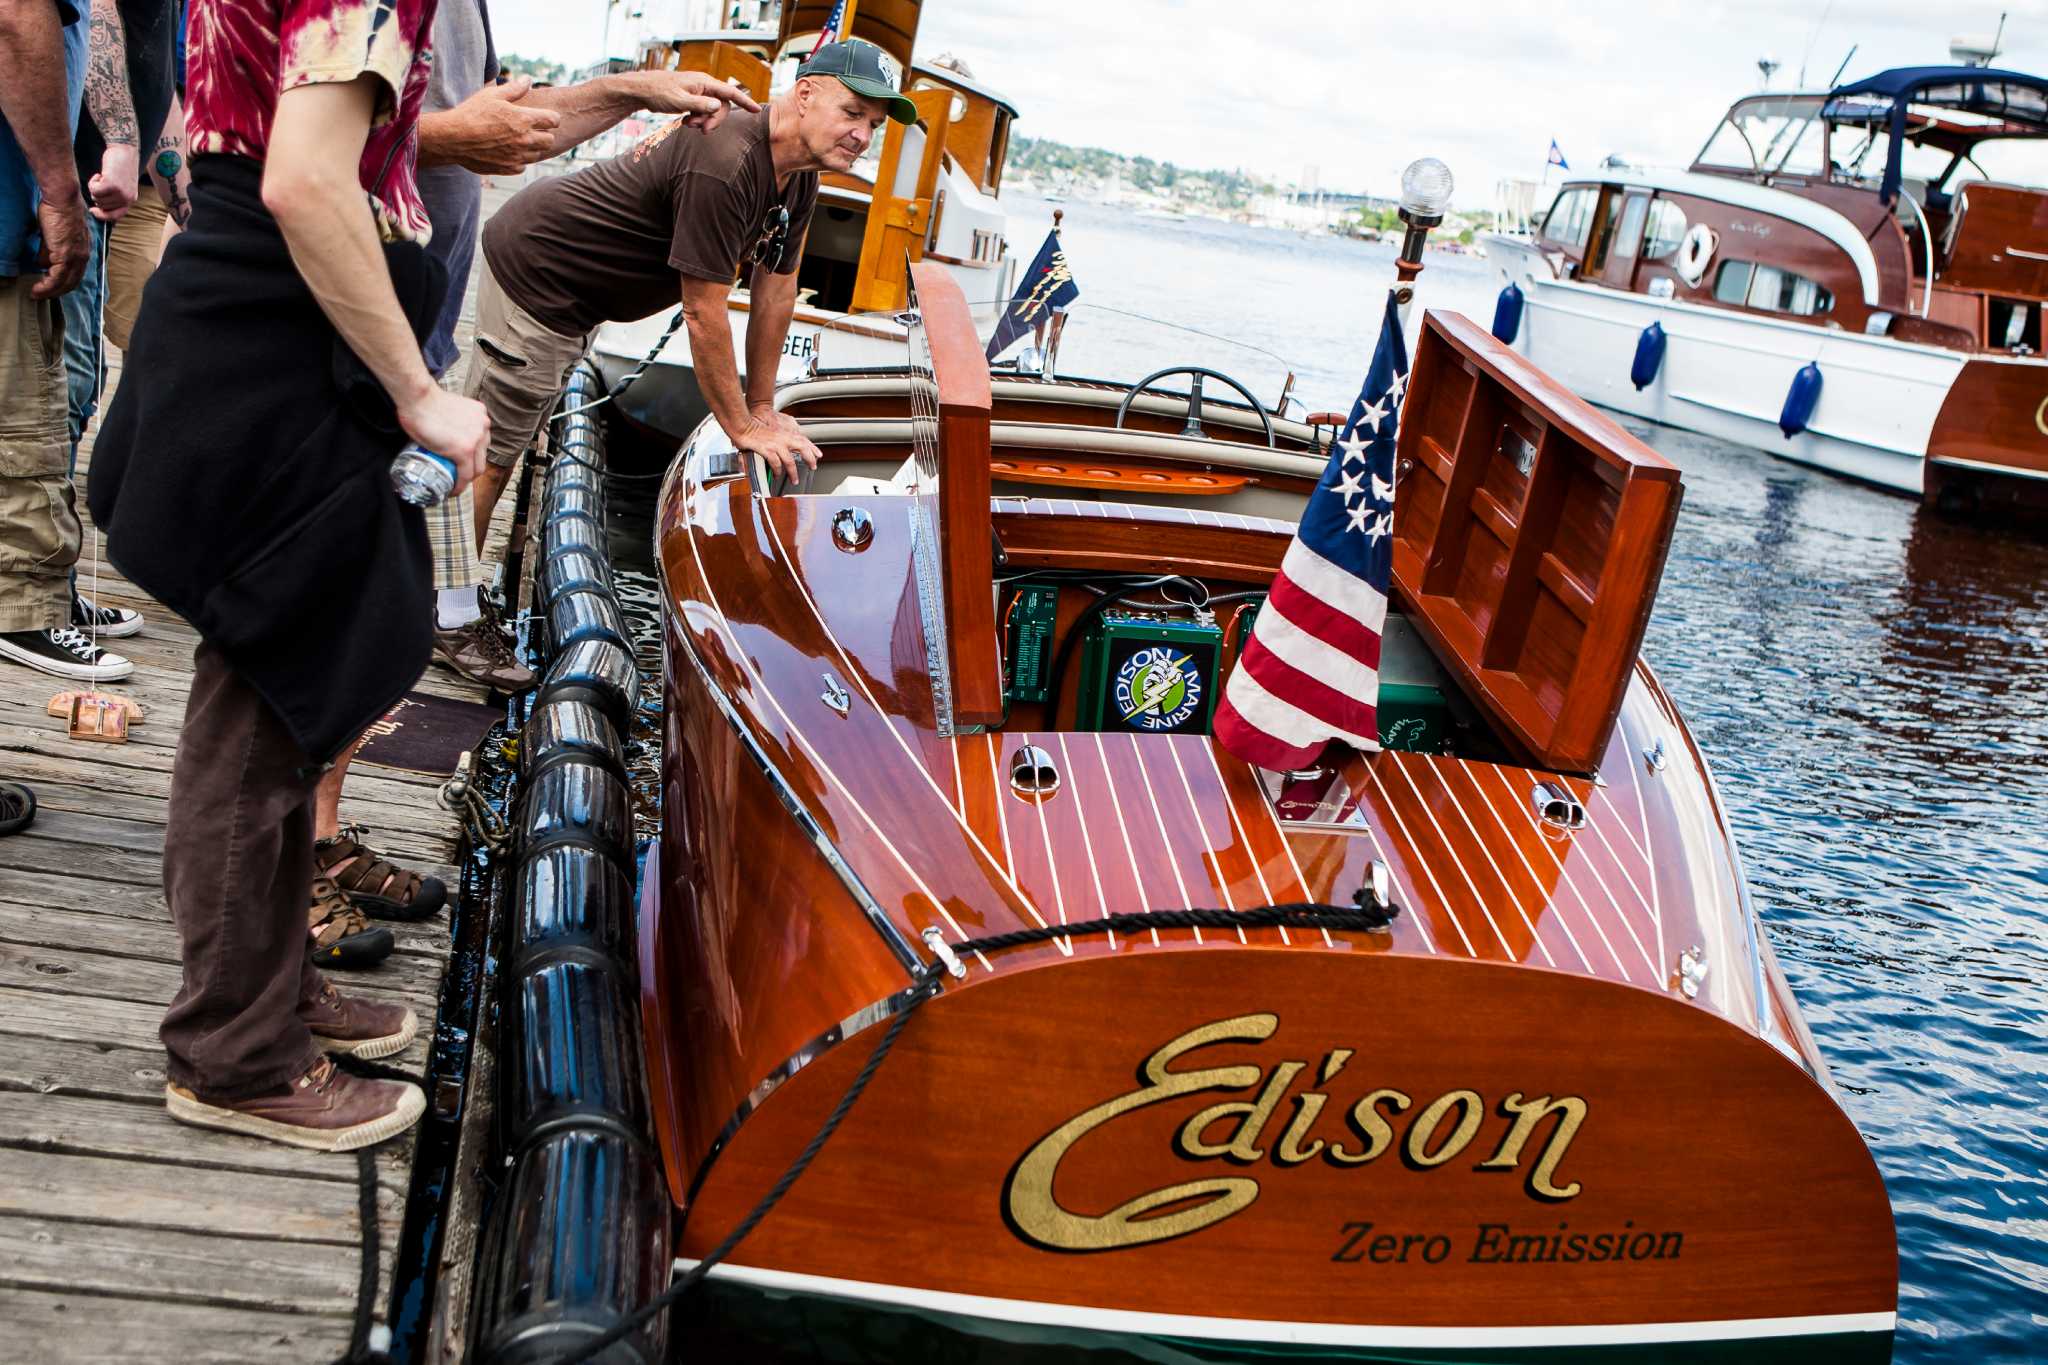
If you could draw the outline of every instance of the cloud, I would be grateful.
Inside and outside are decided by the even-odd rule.
[[[1018,132],[1199,167],[1243,168],[1288,181],[1314,170],[1322,187],[1389,193],[1406,162],[1423,153],[1443,157],[1460,180],[1459,204],[1482,208],[1499,177],[1539,177],[1553,136],[1576,168],[1590,168],[1609,152],[1663,165],[1690,161],[1732,99],[1758,88],[1757,58],[1769,54],[1783,64],[1776,85],[1786,87],[1806,60],[1809,83],[1824,82],[1854,44],[1850,78],[1892,66],[1944,62],[1952,34],[1991,33],[2008,10],[2002,65],[2048,72],[2048,0],[1954,0],[1941,6],[1906,0],[1576,0],[1564,6],[1493,0],[1411,7],[1372,0],[1302,0],[1284,8],[1254,8],[1235,0],[927,0],[918,46],[920,57],[953,50],[1022,111]],[[492,0],[491,13],[500,48],[582,64],[596,59],[605,11],[599,0]],[[613,11],[613,50],[629,52],[635,29],[676,32],[702,24],[707,0],[634,0]]]

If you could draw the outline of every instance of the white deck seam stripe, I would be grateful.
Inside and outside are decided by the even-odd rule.
[[[1114,799],[1115,781],[1108,764],[1100,732],[1093,735],[1106,790],[1112,794],[1111,807],[1120,831],[1139,896],[1139,910],[1151,908],[1149,895],[1146,891],[1126,822],[1122,814],[1121,803]],[[1153,943],[1156,947],[1161,942],[1156,928],[1149,931]]]
[[[1510,961],[1521,960],[1506,938],[1472,875],[1456,852],[1452,842],[1421,791],[1405,760],[1407,756],[1389,752],[1387,760],[1404,779],[1442,843],[1452,865],[1459,873],[1473,894],[1480,911]],[[1546,950],[1531,928],[1532,942],[1543,955],[1546,963],[1555,966]]]
[[[1427,860],[1420,857],[1416,846],[1372,762],[1368,760],[1365,766],[1369,780],[1379,791],[1389,819],[1393,821],[1399,836],[1407,846],[1411,861],[1420,866],[1436,895],[1438,902],[1453,925],[1469,957],[1477,959],[1479,955],[1449,899],[1445,897]]]
[[[1464,804],[1452,794],[1444,768],[1463,768],[1463,760],[1452,758],[1441,759],[1424,755],[1427,765],[1469,831],[1532,935],[1532,939],[1544,953],[1546,960],[1556,965],[1542,942],[1542,936],[1524,904],[1476,827]],[[1590,962],[1568,926],[1559,918],[1557,923],[1588,973],[1592,971]],[[1511,843],[1515,843],[1514,834],[1504,824],[1500,827]]]
[[[1179,776],[1195,824],[1227,909],[1235,910],[1236,906],[1227,884],[1227,878],[1215,849],[1209,838],[1200,808],[1193,795],[1191,785],[1178,752],[1178,736],[1164,736],[1164,741]],[[1241,943],[1249,943],[1244,930],[1241,925],[1235,930]]]
[[[1064,732],[1053,732],[1061,752],[1061,772],[1067,774],[1086,853],[1100,917],[1107,917],[1114,913],[1106,897],[1081,794],[1081,784],[1065,741]],[[1116,947],[1116,936],[1113,930],[1106,932],[1108,946],[1113,952]]]
[[[1182,908],[1193,908],[1185,882],[1181,875],[1173,849],[1165,833],[1165,824],[1143,754],[1135,734],[1127,734],[1145,786],[1149,802],[1155,817],[1155,830],[1159,835],[1168,865],[1180,894]],[[1204,942],[1198,925],[1192,929],[1194,940],[1197,944]]]

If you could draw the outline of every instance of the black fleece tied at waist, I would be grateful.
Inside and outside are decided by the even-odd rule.
[[[405,440],[388,397],[330,324],[292,263],[281,233],[260,200],[261,164],[235,155],[195,158],[192,220],[172,242],[146,290],[117,393],[95,444],[87,499],[115,567],[194,626],[272,706],[309,759],[331,760],[417,681],[431,655],[431,562],[423,516],[394,495],[387,470]],[[441,302],[446,275],[417,244],[397,244],[384,249],[399,300],[417,336],[424,338]]]

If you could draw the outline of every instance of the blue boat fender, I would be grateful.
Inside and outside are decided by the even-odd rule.
[[[1795,374],[1789,387],[1779,421],[1780,428],[1787,439],[1807,429],[1823,389],[1823,374],[1817,363],[1809,362]]]
[[[1491,331],[1492,335],[1504,344],[1512,345],[1519,331],[1524,301],[1524,295],[1517,284],[1510,282],[1499,292]]]
[[[1661,367],[1666,348],[1667,338],[1661,323],[1654,321],[1640,333],[1633,361],[1630,378],[1636,390],[1640,391],[1655,381]]]

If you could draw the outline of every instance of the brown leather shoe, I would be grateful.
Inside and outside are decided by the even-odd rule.
[[[352,1151],[394,1137],[412,1126],[424,1112],[424,1096],[416,1085],[360,1078],[341,1070],[331,1059],[324,1058],[305,1074],[286,1086],[251,1097],[232,1100],[207,1100],[177,1083],[166,1085],[166,1106],[172,1118],[188,1124],[258,1137],[308,1149],[330,1152]]]
[[[328,983],[316,1004],[300,1008],[300,1018],[306,1023],[320,1047],[330,1053],[344,1053],[368,1060],[400,1053],[418,1034],[418,1018],[413,1010],[402,1004],[385,1004],[342,994]]]
[[[517,693],[535,686],[536,675],[518,662],[488,613],[467,625],[451,630],[436,627],[434,633],[434,660],[471,681],[504,693]]]

